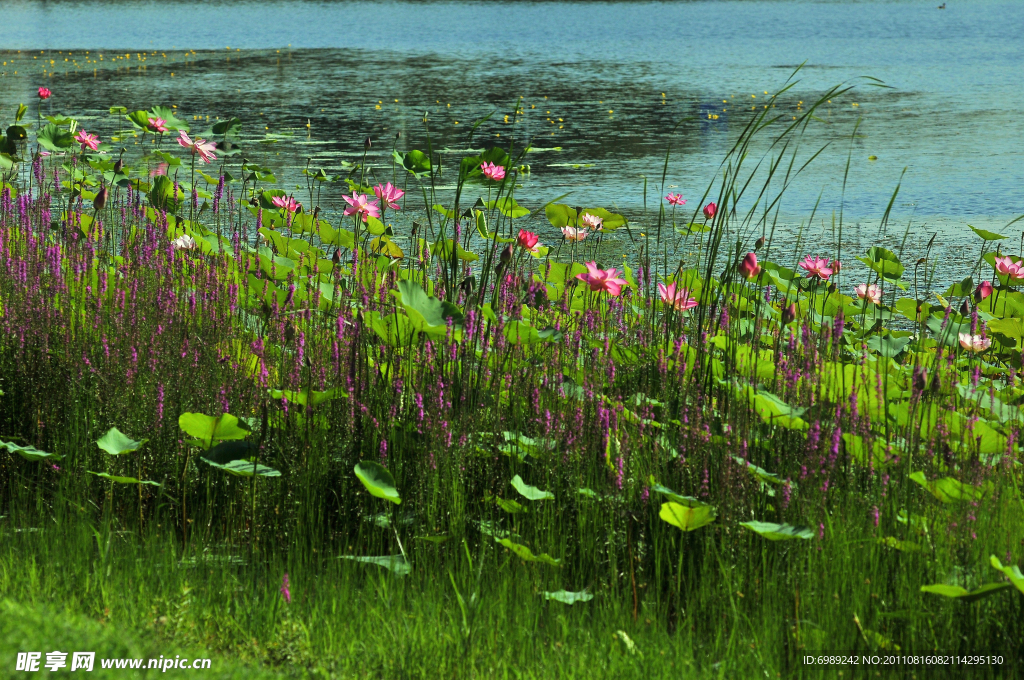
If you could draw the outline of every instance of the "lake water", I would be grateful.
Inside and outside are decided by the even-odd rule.
[[[521,96],[525,114],[515,138],[546,150],[528,153],[530,170],[516,196],[529,209],[567,192],[566,203],[604,206],[627,214],[640,231],[650,223],[659,200],[666,149],[672,145],[665,190],[681,192],[694,206],[718,171],[723,157],[747,121],[802,63],[797,85],[775,102],[778,115],[796,115],[827,88],[845,82],[856,88],[825,105],[801,142],[802,158],[829,142],[831,146],[787,189],[779,217],[790,250],[797,232],[823,250],[832,240],[832,212],[844,211],[843,251],[859,253],[878,239],[879,221],[905,168],[885,243],[898,247],[908,226],[907,252],[916,258],[934,233],[940,258],[939,280],[955,278],[976,261],[979,243],[965,224],[998,230],[1024,210],[1024,3],[991,1],[909,2],[513,2],[77,2],[5,0],[1,25],[0,116],[10,118],[12,104],[34,100],[34,89],[43,83],[55,92],[49,111],[92,115],[82,123],[107,135],[118,128],[108,106],[146,107],[175,104],[187,122],[238,115],[245,123],[244,154],[276,169],[284,189],[300,182],[305,160],[338,173],[341,161],[359,161],[367,135],[375,141],[369,158],[390,175],[390,151],[399,131],[398,149],[426,147],[425,112],[434,149],[452,149],[445,162],[456,163],[461,150],[507,141],[513,125],[503,122]],[[1007,231],[1006,251],[1017,253],[1021,221]],[[469,138],[469,126],[492,111],[496,114]],[[536,224],[548,242],[555,236],[540,216]],[[842,184],[848,153],[851,165],[842,204]],[[890,88],[873,87],[863,76],[877,78]],[[767,143],[754,147],[754,163],[767,148]],[[814,225],[805,224],[821,197]],[[265,133],[295,136],[261,140]],[[327,201],[340,203],[340,188]]]

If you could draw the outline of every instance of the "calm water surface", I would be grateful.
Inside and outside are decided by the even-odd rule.
[[[803,63],[795,86],[776,103],[777,114],[794,115],[830,86],[847,82],[856,88],[826,105],[802,141],[803,158],[827,143],[832,145],[787,190],[779,218],[785,231],[824,246],[833,240],[832,211],[844,210],[843,249],[861,250],[877,240],[880,219],[905,168],[886,242],[898,246],[908,225],[907,247],[914,255],[934,233],[944,259],[939,278],[952,277],[977,256],[977,243],[965,224],[998,230],[1024,209],[1024,3],[988,1],[912,2],[515,2],[80,2],[4,1],[1,33],[0,115],[6,119],[16,102],[33,100],[34,88],[44,83],[54,91],[50,111],[96,116],[82,122],[109,135],[118,125],[106,108],[175,104],[192,126],[236,114],[245,121],[243,153],[276,169],[283,188],[299,184],[306,159],[337,173],[342,160],[359,161],[365,136],[374,138],[371,160],[390,174],[389,154],[397,131],[399,150],[426,146],[425,111],[434,147],[460,151],[508,140],[513,127],[503,121],[521,95],[526,115],[515,137],[545,150],[528,154],[531,173],[516,196],[531,209],[569,191],[567,202],[617,207],[643,229],[657,203],[666,149],[672,144],[666,187],[697,202],[748,118]],[[470,124],[493,110],[497,113],[468,140]],[[851,158],[845,200],[840,191],[848,153]],[[873,87],[862,76],[876,77],[890,88]],[[293,135],[271,144],[267,133]],[[806,222],[821,197],[814,225]],[[767,150],[768,135],[754,157]]]

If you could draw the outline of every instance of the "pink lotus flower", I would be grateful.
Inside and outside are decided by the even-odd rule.
[[[186,234],[171,241],[172,248],[175,250],[194,250],[197,246],[196,242],[190,235]]]
[[[980,335],[973,335],[969,333],[958,333],[960,346],[965,349],[975,353],[984,351],[990,347],[991,343],[991,339]]]
[[[208,163],[212,160],[216,160],[216,156],[213,152],[216,148],[214,143],[200,139],[192,140],[184,130],[180,130],[178,141],[179,145],[191,151],[192,155],[198,154],[200,158],[204,163]]]
[[[148,118],[148,127],[151,131],[156,132],[163,133],[168,132],[168,128],[166,126],[166,121],[163,119],[158,117],[156,118]]]
[[[677,193],[669,193],[664,199],[671,205],[676,206],[680,206],[685,205],[686,201],[681,194]]]
[[[383,207],[395,210],[400,210],[400,205],[396,202],[403,197],[406,192],[394,186],[390,181],[383,185],[379,184],[374,187],[374,195],[383,202]]]
[[[84,151],[87,147],[94,151],[98,150],[99,140],[98,136],[87,132],[84,130],[80,130],[73,138],[81,144],[81,150]]]
[[[367,222],[369,216],[380,219],[380,211],[377,200],[369,200],[365,194],[359,194],[353,193],[352,196],[342,196],[348,202],[350,207],[346,208],[344,212],[344,216],[357,215],[361,215],[363,222]]]
[[[707,219],[713,219],[713,218],[717,212],[717,205],[713,202],[709,202],[703,209],[703,213]]]
[[[506,172],[504,167],[496,164],[485,162],[480,166],[484,176],[493,181],[501,181],[505,176]]]
[[[293,197],[277,196],[272,198],[272,203],[277,207],[293,213],[301,208],[301,203],[297,202]]]
[[[799,263],[799,266],[807,271],[809,277],[815,276],[824,281],[828,279],[833,274],[833,270],[829,265],[829,261],[825,258],[812,257],[808,255],[804,260]]]
[[[659,283],[657,287],[659,292],[660,299],[666,304],[673,306],[677,311],[685,311],[693,308],[699,305],[697,300],[689,296],[689,291],[685,288],[681,288],[677,289],[677,284],[673,282],[667,285]]]
[[[159,162],[155,168],[150,171],[150,177],[161,176],[166,176],[169,164],[165,162]]]
[[[830,266],[834,275],[840,272],[843,266],[839,260],[833,260]]]
[[[52,93],[48,88],[44,87],[39,87],[37,93],[40,100],[45,100],[51,97]]]
[[[862,300],[866,299],[873,304],[878,305],[881,303],[881,297],[882,293],[881,288],[877,285],[860,284],[854,288],[858,298]]]
[[[749,280],[759,275],[762,269],[758,263],[757,258],[755,253],[749,252],[741,262],[738,268],[739,272],[744,278]]]
[[[594,214],[586,213],[582,215],[581,220],[584,226],[591,229],[599,231],[603,229],[603,218]]]
[[[537,245],[539,241],[539,236],[536,234],[522,229],[518,232],[517,239],[517,244],[527,250],[533,250]]]
[[[588,233],[585,229],[581,229],[567,226],[561,228],[562,233],[567,240],[574,241],[582,241],[587,237]]]
[[[985,280],[981,282],[976,289],[975,294],[976,300],[979,301],[983,300],[992,295],[994,288],[990,281]]]
[[[575,278],[588,284],[591,291],[606,291],[613,296],[619,296],[622,286],[627,284],[627,281],[616,276],[618,272],[614,267],[607,270],[603,270],[598,267],[595,262],[586,262],[586,266],[589,272],[577,274]]]
[[[1020,262],[1015,262],[1010,256],[1004,257],[995,257],[994,262],[996,271],[1001,275],[1008,276],[1010,284],[1018,283],[1024,280],[1024,268]]]

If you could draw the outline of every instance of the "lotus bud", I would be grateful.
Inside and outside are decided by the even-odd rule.
[[[738,271],[744,278],[749,280],[759,275],[761,268],[757,261],[756,253],[750,251],[742,260],[738,267]]]
[[[783,326],[790,324],[795,320],[797,313],[797,307],[795,303],[792,303],[782,310],[781,318]]]
[[[364,148],[366,149],[370,149],[372,145],[371,143],[371,139],[372,138],[368,137],[364,140]]]
[[[93,204],[94,209],[97,211],[103,210],[107,202],[109,195],[109,189],[104,185],[97,193],[94,199]]]
[[[980,302],[990,296],[994,290],[991,282],[986,280],[981,282],[976,289],[974,294],[976,302]]]
[[[833,260],[831,264],[831,269],[833,270],[833,274],[836,274],[840,272],[843,266],[839,260]]]
[[[754,250],[756,251],[763,247],[765,245],[766,241],[765,237],[761,236],[755,243]]]
[[[960,315],[965,317],[970,314],[970,309],[967,298],[965,298],[962,303],[959,309]]]
[[[708,219],[713,219],[717,211],[717,206],[715,202],[710,202],[703,208],[703,212],[704,216]]]
[[[501,265],[507,265],[511,261],[513,254],[513,248],[510,242],[502,251],[499,259]]]

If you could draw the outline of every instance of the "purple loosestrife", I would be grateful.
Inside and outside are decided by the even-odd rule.
[[[279,590],[287,605],[291,603],[290,583],[288,574],[287,572],[283,574],[282,584]]]

